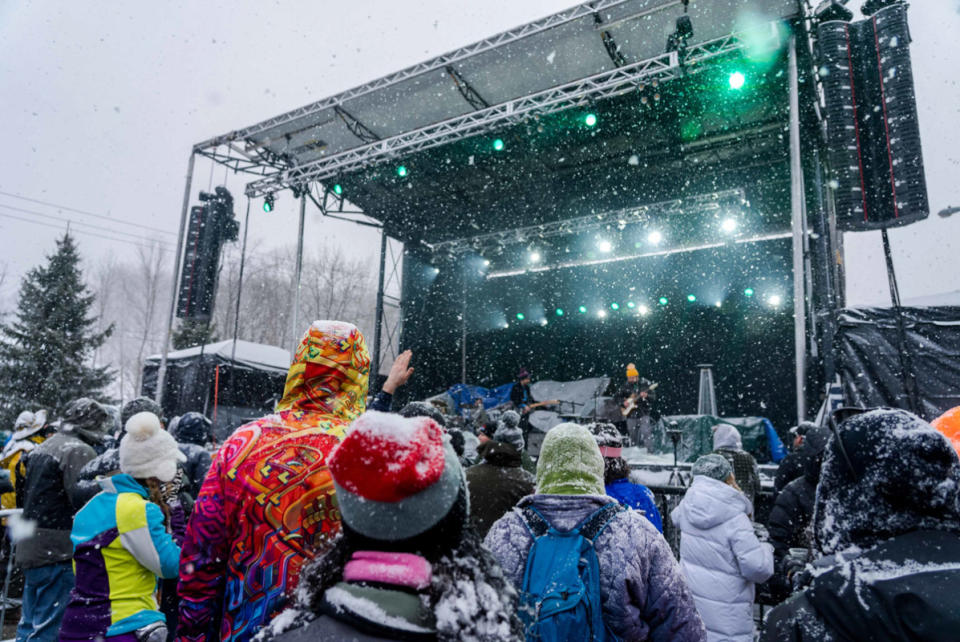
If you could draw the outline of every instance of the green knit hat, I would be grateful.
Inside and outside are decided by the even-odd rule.
[[[536,492],[540,494],[581,495],[605,495],[604,476],[604,462],[595,440],[591,433],[583,426],[571,423],[563,423],[549,430],[541,446],[536,475]]]

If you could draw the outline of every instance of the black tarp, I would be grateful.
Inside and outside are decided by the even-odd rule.
[[[912,409],[904,384],[903,362],[909,365],[916,382],[919,406],[916,411],[926,420],[932,420],[947,410],[960,404],[960,306],[903,308],[907,360],[900,357],[896,310],[884,308],[843,309],[839,315],[837,342],[839,368],[846,404],[861,407],[885,406]]]

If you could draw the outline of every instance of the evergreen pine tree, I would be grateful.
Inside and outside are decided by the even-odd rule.
[[[89,366],[94,351],[112,334],[112,325],[101,333],[95,330],[97,320],[89,315],[95,298],[83,283],[76,245],[68,232],[57,243],[57,251],[49,257],[46,265],[33,268],[22,280],[16,311],[12,320],[0,327],[0,426],[9,429],[19,411],[43,408],[56,412],[72,399],[86,395],[105,402],[103,389],[112,381],[113,373],[106,367]]]

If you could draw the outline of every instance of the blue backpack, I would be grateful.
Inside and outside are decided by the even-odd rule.
[[[600,568],[593,542],[616,515],[624,509],[619,503],[613,502],[600,508],[567,533],[558,531],[532,506],[527,506],[519,511],[534,541],[528,555],[520,598],[520,618],[524,625],[526,640],[534,642],[600,642],[619,639],[604,625],[601,608],[600,583]]]

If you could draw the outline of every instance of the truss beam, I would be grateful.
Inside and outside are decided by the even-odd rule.
[[[522,121],[532,116],[553,113],[597,99],[620,95],[632,91],[639,85],[653,80],[666,81],[683,75],[676,52],[669,52],[655,57],[522,97],[382,140],[364,145],[283,171],[247,185],[246,195],[255,197],[306,182],[327,179],[343,173],[359,170],[397,156],[431,148],[497,128]],[[730,35],[690,47],[686,58],[687,73],[694,73],[711,59],[742,49],[741,34]]]
[[[341,107],[336,105],[333,110],[343,121],[351,132],[364,143],[368,143],[380,140],[380,137],[369,128]]]
[[[458,91],[464,98],[474,109],[479,110],[491,106],[453,66],[448,65],[445,69],[453,81]]]
[[[604,10],[623,4],[630,0],[594,0],[542,19],[496,35],[458,49],[325,99],[261,122],[245,129],[233,131],[198,144],[196,148],[214,147],[236,140],[259,135],[274,128],[283,126],[302,118],[344,103],[349,100],[429,72],[441,69],[480,54]]]
[[[734,202],[738,204],[746,202],[745,192],[741,187],[697,196],[620,209],[547,223],[452,240],[427,245],[434,252],[454,255],[469,252],[482,252],[489,249],[496,249],[509,244],[525,243],[534,238],[540,239],[577,234],[609,226],[621,227],[632,224],[645,222],[655,216],[695,213],[718,210],[723,204]]]

